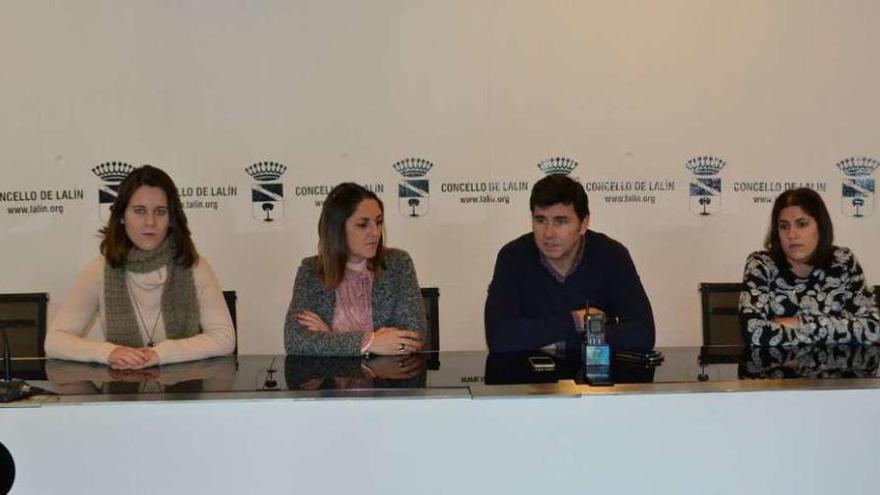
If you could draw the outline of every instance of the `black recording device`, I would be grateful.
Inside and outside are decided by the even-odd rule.
[[[589,314],[590,305],[587,303],[587,312],[584,319],[585,338],[583,348],[583,354],[585,377],[588,384],[592,386],[605,386],[614,385],[611,376],[611,350],[606,340],[605,327],[605,316],[601,314]]]

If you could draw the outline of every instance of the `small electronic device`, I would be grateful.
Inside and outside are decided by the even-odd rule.
[[[619,361],[640,364],[651,367],[659,366],[665,359],[665,356],[659,351],[653,350],[648,352],[626,351],[615,351],[613,357],[614,359]]]
[[[606,320],[604,314],[591,314],[585,314],[584,323],[585,336],[583,348],[583,359],[586,382],[592,386],[605,386],[614,385],[611,376],[611,349],[606,340],[605,329]],[[591,307],[588,302],[587,308]]]
[[[608,386],[612,385],[610,360],[611,356],[610,347],[607,345],[585,345],[584,350],[585,378],[588,384],[592,386]]]
[[[543,372],[556,370],[556,365],[553,359],[547,356],[532,356],[527,359],[533,371],[539,371]]]

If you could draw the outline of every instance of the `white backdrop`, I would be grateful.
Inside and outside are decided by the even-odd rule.
[[[187,210],[199,250],[211,261],[224,288],[238,290],[241,353],[275,353],[282,350],[282,325],[298,260],[314,253],[321,187],[352,179],[378,190],[385,201],[389,244],[407,249],[414,256],[421,284],[441,289],[441,347],[450,351],[485,348],[481,310],[498,248],[528,228],[528,188],[543,175],[536,165],[547,158],[564,157],[579,163],[572,173],[589,188],[594,227],[629,246],[654,307],[660,345],[695,345],[700,342],[698,282],[739,280],[745,255],[760,247],[775,191],[743,191],[744,186],[772,189],[802,182],[818,186],[832,211],[838,243],[854,248],[872,283],[880,283],[878,217],[873,210],[873,184],[862,183],[863,217],[844,212],[843,174],[834,164],[849,157],[880,158],[877,137],[880,4],[873,2],[642,0],[612,2],[452,1],[223,1],[197,2],[1,1],[0,36],[0,292],[49,291],[54,314],[82,266],[97,253],[101,180],[91,170],[103,162],[151,163],[167,170],[195,205]],[[258,221],[250,195],[254,180],[244,168],[261,161],[283,163],[281,217],[272,222]],[[398,184],[403,178],[391,165],[409,156],[429,160],[430,207],[417,218],[398,206]],[[722,181],[706,216],[690,205],[688,160],[705,154],[723,159],[726,165],[711,177]]]

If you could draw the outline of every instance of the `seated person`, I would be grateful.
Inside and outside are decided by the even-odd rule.
[[[297,272],[285,325],[285,348],[290,355],[355,356],[369,353],[382,355],[414,353],[422,350],[426,329],[426,317],[413,263],[406,251],[384,248],[384,205],[374,193],[355,183],[342,183],[332,189],[323,205],[318,227],[318,255],[304,259]]]
[[[86,266],[48,329],[44,348],[48,357],[106,364],[116,369],[140,369],[153,366],[232,354],[235,344],[235,335],[230,316],[219,285],[207,260],[199,256],[193,243],[176,187],[170,177],[160,169],[146,165],[132,171],[121,184],[107,224],[101,231],[100,255]],[[86,340],[90,322],[97,313],[94,326],[103,336],[103,341]]]
[[[610,323],[606,326],[606,339],[613,348],[640,351],[652,350],[655,340],[655,333],[652,309],[628,250],[620,243],[603,234],[589,230],[589,211],[587,194],[580,184],[567,176],[558,174],[545,177],[534,185],[530,199],[533,232],[521,236],[503,247],[498,255],[485,306],[485,324],[486,338],[490,351],[497,352],[538,349],[555,343],[558,348],[567,345],[577,348],[582,341],[584,314],[604,314]]]
[[[819,194],[807,187],[785,191],[777,198],[773,207],[764,251],[754,252],[746,260],[743,279],[745,290],[741,293],[739,312],[744,341],[751,346],[786,346],[802,344],[874,343],[880,340],[880,315],[872,293],[866,283],[863,271],[850,249],[833,246],[833,226],[825,205]]]

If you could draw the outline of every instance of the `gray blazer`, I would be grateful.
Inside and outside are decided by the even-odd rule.
[[[328,325],[332,322],[336,303],[336,291],[325,289],[317,274],[317,256],[304,258],[297,272],[291,301],[285,323],[285,346],[287,354],[327,356],[359,356],[364,336],[364,332],[318,332],[309,330],[297,322],[296,315],[306,309],[313,311]],[[427,326],[423,302],[412,260],[405,251],[387,248],[385,252],[385,269],[381,269],[373,283],[372,294],[373,328],[393,327],[420,332],[427,343]]]

